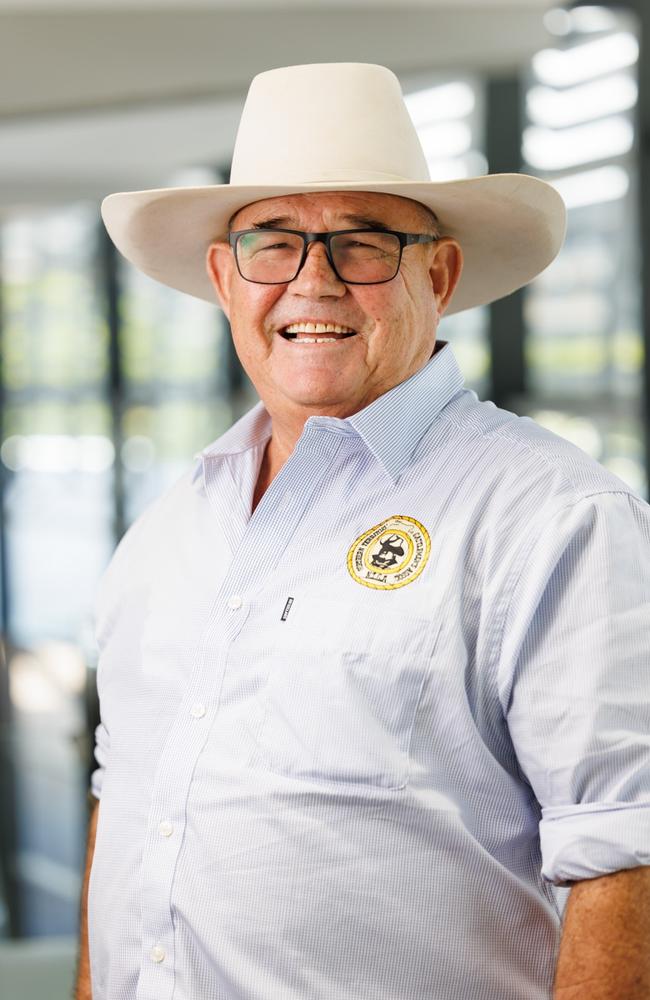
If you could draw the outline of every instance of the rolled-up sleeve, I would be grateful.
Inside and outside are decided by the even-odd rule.
[[[116,553],[98,584],[94,606],[95,640],[99,655],[97,673],[97,684],[100,697],[100,723],[95,730],[95,742],[94,755],[97,766],[91,774],[90,783],[90,792],[98,800],[101,796],[105,771],[108,763],[110,745],[109,734],[102,718],[101,687],[101,673],[103,669],[104,651],[110,629],[108,625],[111,617],[108,613],[108,609],[114,601],[111,585],[114,574],[114,568],[116,560]]]
[[[521,557],[509,609],[504,621],[499,670],[500,697],[518,762],[542,809],[539,828],[543,876],[558,886],[650,863],[650,506],[633,494],[609,492],[583,498],[559,511],[543,528]]]
[[[97,765],[96,769],[91,773],[91,793],[96,799],[100,799],[102,789],[104,774],[108,759],[109,747],[109,738],[108,733],[103,723],[101,723],[96,727],[95,734],[95,749],[94,754]]]

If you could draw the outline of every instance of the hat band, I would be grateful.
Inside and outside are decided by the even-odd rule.
[[[284,170],[281,177],[273,177],[271,173],[267,172],[262,180],[256,175],[249,175],[246,170],[239,170],[236,175],[231,172],[230,185],[286,186],[290,185],[305,186],[316,184],[348,184],[359,183],[382,184],[399,184],[430,183],[430,176],[416,177],[410,177],[377,171],[367,171],[355,169],[339,169],[335,170],[324,170],[312,175],[308,178],[295,176]]]

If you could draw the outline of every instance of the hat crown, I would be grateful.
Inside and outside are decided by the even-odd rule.
[[[464,259],[463,273],[446,315],[490,302],[526,284],[555,258],[565,236],[566,210],[557,190],[539,179],[521,174],[503,174],[440,182],[430,181],[426,160],[395,75],[385,67],[360,63],[336,63],[286,67],[259,74],[252,82],[240,122],[229,183],[195,188],[169,188],[111,194],[102,202],[102,215],[112,239],[127,259],[156,280],[207,301],[215,302],[214,288],[206,270],[206,249],[216,240],[226,240],[233,215],[245,206],[264,199],[328,191],[385,194],[412,199],[436,212],[443,234],[460,242]]]
[[[404,101],[398,79],[390,70],[377,64],[335,63],[285,67],[260,73],[252,80],[239,126],[233,155],[230,185],[274,185],[349,182],[380,183],[394,181],[428,182],[430,177],[424,153]]]

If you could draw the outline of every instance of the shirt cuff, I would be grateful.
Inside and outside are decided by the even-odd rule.
[[[95,730],[95,736],[96,742],[94,754],[98,767],[92,772],[90,782],[90,789],[93,796],[99,800],[101,796],[102,787],[105,769],[108,757],[109,745],[109,739],[107,730],[101,722]]]
[[[542,877],[557,885],[564,885],[636,867],[650,865],[650,802],[632,803],[602,803],[543,808],[539,828],[542,859]]]

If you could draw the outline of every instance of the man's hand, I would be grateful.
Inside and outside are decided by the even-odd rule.
[[[80,938],[77,977],[75,992],[75,1000],[92,1000],[87,923],[88,886],[93,857],[99,808],[99,803],[95,801],[89,818],[88,841],[85,870],[81,898],[80,927]]]
[[[650,1000],[650,867],[640,867],[576,883],[572,888],[566,908],[556,973],[554,995],[555,1000]]]

